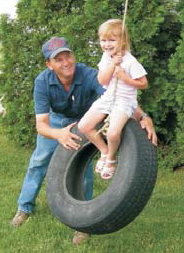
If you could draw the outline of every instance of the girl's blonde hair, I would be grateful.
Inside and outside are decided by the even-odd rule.
[[[129,38],[128,31],[125,24],[123,29],[123,23],[121,19],[110,19],[100,25],[98,32],[99,37],[107,38],[107,39],[113,36],[117,36],[119,40],[119,45],[116,51],[116,53],[120,51],[123,52],[127,50],[129,51],[130,49],[130,43]]]

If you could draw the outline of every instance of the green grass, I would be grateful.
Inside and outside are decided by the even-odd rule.
[[[0,129],[0,217],[0,253],[53,253],[102,253],[179,253],[184,252],[184,186],[184,172],[173,173],[169,168],[161,168],[158,174],[157,183],[151,198],[147,205],[138,217],[133,222],[123,229],[117,232],[107,235],[100,236],[94,235],[83,244],[77,247],[72,245],[73,230],[62,224],[53,216],[47,204],[45,188],[45,182],[37,199],[37,207],[34,213],[26,224],[17,229],[11,227],[9,222],[15,213],[17,208],[17,200],[27,166],[32,150],[30,149],[17,147],[15,143],[9,141]]]

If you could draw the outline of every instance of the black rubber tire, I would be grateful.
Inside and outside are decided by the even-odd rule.
[[[122,133],[122,141],[119,148],[118,157],[118,163],[117,170],[108,188],[103,193],[92,200],[88,201],[84,201],[84,193],[82,187],[82,181],[86,168],[87,164],[97,151],[97,149],[83,137],[83,147],[78,151],[72,151],[64,149],[60,144],[54,153],[49,166],[47,176],[47,196],[49,205],[54,215],[63,223],[70,227],[82,232],[93,234],[105,234],[114,232],[124,227],[134,220],[146,205],[150,197],[155,185],[157,173],[157,168],[156,147],[148,140],[146,131],[141,129],[139,124],[131,118],[127,123]],[[76,127],[73,131],[81,136]]]

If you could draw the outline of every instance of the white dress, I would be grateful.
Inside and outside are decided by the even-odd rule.
[[[98,110],[103,113],[105,114],[109,114],[114,110],[118,110],[127,114],[128,117],[131,117],[137,107],[138,103],[137,102],[137,90],[138,89],[133,86],[129,85],[122,81],[113,77],[110,81],[109,85],[104,88],[108,88],[107,89],[101,97],[94,102],[91,108],[93,111],[93,109]],[[136,79],[145,76],[147,73],[145,69],[143,67],[137,60],[130,52],[126,51],[125,55],[122,58],[122,62],[120,65],[123,69],[132,79]],[[105,70],[110,63],[111,63],[112,59],[107,53],[103,53],[100,63],[98,64],[99,70]],[[117,86],[116,87],[116,82],[117,82]]]

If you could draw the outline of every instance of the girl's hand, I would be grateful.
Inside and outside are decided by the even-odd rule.
[[[112,59],[115,66],[119,66],[120,65],[122,61],[122,57],[121,53],[119,53],[117,54],[112,56]]]
[[[127,75],[123,69],[124,68],[119,67],[121,66],[116,66],[115,73],[115,75],[117,79],[122,79],[120,80],[125,81],[127,79]]]

